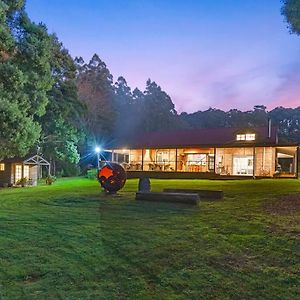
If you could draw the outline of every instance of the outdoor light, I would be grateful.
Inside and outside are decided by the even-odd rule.
[[[101,151],[101,148],[98,146],[95,147],[95,152],[98,153],[102,152]]]
[[[100,167],[100,152],[103,150],[98,146],[95,147],[95,151],[97,154],[97,166],[99,170]]]

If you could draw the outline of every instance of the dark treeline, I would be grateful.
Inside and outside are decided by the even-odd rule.
[[[68,175],[76,173],[81,154],[92,153],[96,144],[107,146],[116,139],[124,139],[151,131],[196,128],[261,126],[267,124],[269,117],[279,128],[280,141],[300,142],[300,107],[295,109],[280,107],[268,112],[263,104],[255,106],[253,110],[244,112],[234,109],[227,111],[211,108],[205,111],[178,114],[170,97],[155,81],[147,80],[144,91],[130,88],[124,77],[119,77],[115,82],[106,64],[95,54],[88,63],[81,58],[73,59],[56,36],[48,33],[46,25],[33,23],[26,14],[24,0],[0,0],[0,159],[36,153],[38,147],[46,157],[51,160],[54,173]],[[288,21],[297,19],[294,13],[293,1],[284,1],[283,12]],[[289,29],[293,32],[300,33],[297,24]]]
[[[105,63],[95,54],[89,62],[85,63],[82,58],[75,58],[78,72],[77,79],[77,87],[80,100],[85,104],[87,109],[85,123],[91,139],[96,140],[102,138],[108,139],[122,137],[126,137],[147,131],[152,131],[170,128],[174,128],[174,126],[180,126],[179,118],[174,105],[170,97],[154,82],[149,79],[146,83],[146,87],[143,92],[136,88],[133,90],[129,87],[124,77],[119,77],[115,83],[112,76]]]
[[[300,107],[294,108],[290,108],[278,107],[270,111],[267,111],[265,105],[255,105],[253,110],[245,111],[244,112],[236,109],[232,109],[226,112],[218,109],[211,108],[205,111],[199,111],[191,114],[181,113],[180,118],[187,122],[191,128],[202,128],[225,127],[248,127],[267,126],[269,118],[272,122],[272,124],[278,127],[279,138],[281,142],[300,142]]]
[[[300,107],[294,109],[290,108],[278,107],[270,111],[263,105],[256,105],[252,110],[246,111],[241,111],[237,109],[232,109],[228,111],[213,108],[203,111],[198,111],[194,113],[184,113],[178,114],[170,97],[154,81],[148,80],[144,92],[136,88],[133,91],[128,85],[124,77],[119,77],[116,82],[113,82],[113,78],[106,65],[97,55],[95,55],[87,64],[81,58],[75,60],[78,67],[77,85],[80,99],[87,107],[85,124],[88,131],[94,142],[102,138],[106,141],[116,138],[127,138],[144,132],[153,131],[175,129],[207,128],[230,127],[246,127],[267,126],[270,118],[273,125],[277,125],[279,129],[279,136],[282,142],[287,141],[300,142]]]

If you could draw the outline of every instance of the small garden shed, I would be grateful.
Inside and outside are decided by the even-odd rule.
[[[8,186],[12,186],[26,183],[26,185],[33,185],[33,186],[37,185],[38,179],[42,178],[42,169],[43,167],[47,169],[48,174],[50,174],[50,163],[46,159],[39,155],[29,156],[31,157],[21,158],[13,158],[7,159],[0,161],[0,186],[4,187]]]

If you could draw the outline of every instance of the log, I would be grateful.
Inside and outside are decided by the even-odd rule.
[[[195,194],[195,193],[199,195],[199,197],[203,198],[212,199],[223,199],[224,195],[224,192],[220,190],[210,190],[192,189],[184,189],[170,188],[166,188],[162,191],[169,193],[190,193]]]
[[[137,192],[136,195],[136,200],[147,201],[161,202],[180,203],[195,205],[196,205],[200,202],[200,198],[198,194],[196,193],[175,193],[155,192]]]

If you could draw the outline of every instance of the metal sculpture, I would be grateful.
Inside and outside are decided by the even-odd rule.
[[[120,165],[116,163],[106,163],[102,168],[98,170],[97,178],[102,187],[108,192],[111,193],[115,193],[121,189],[122,189],[125,184],[126,180],[126,173],[123,167]]]

